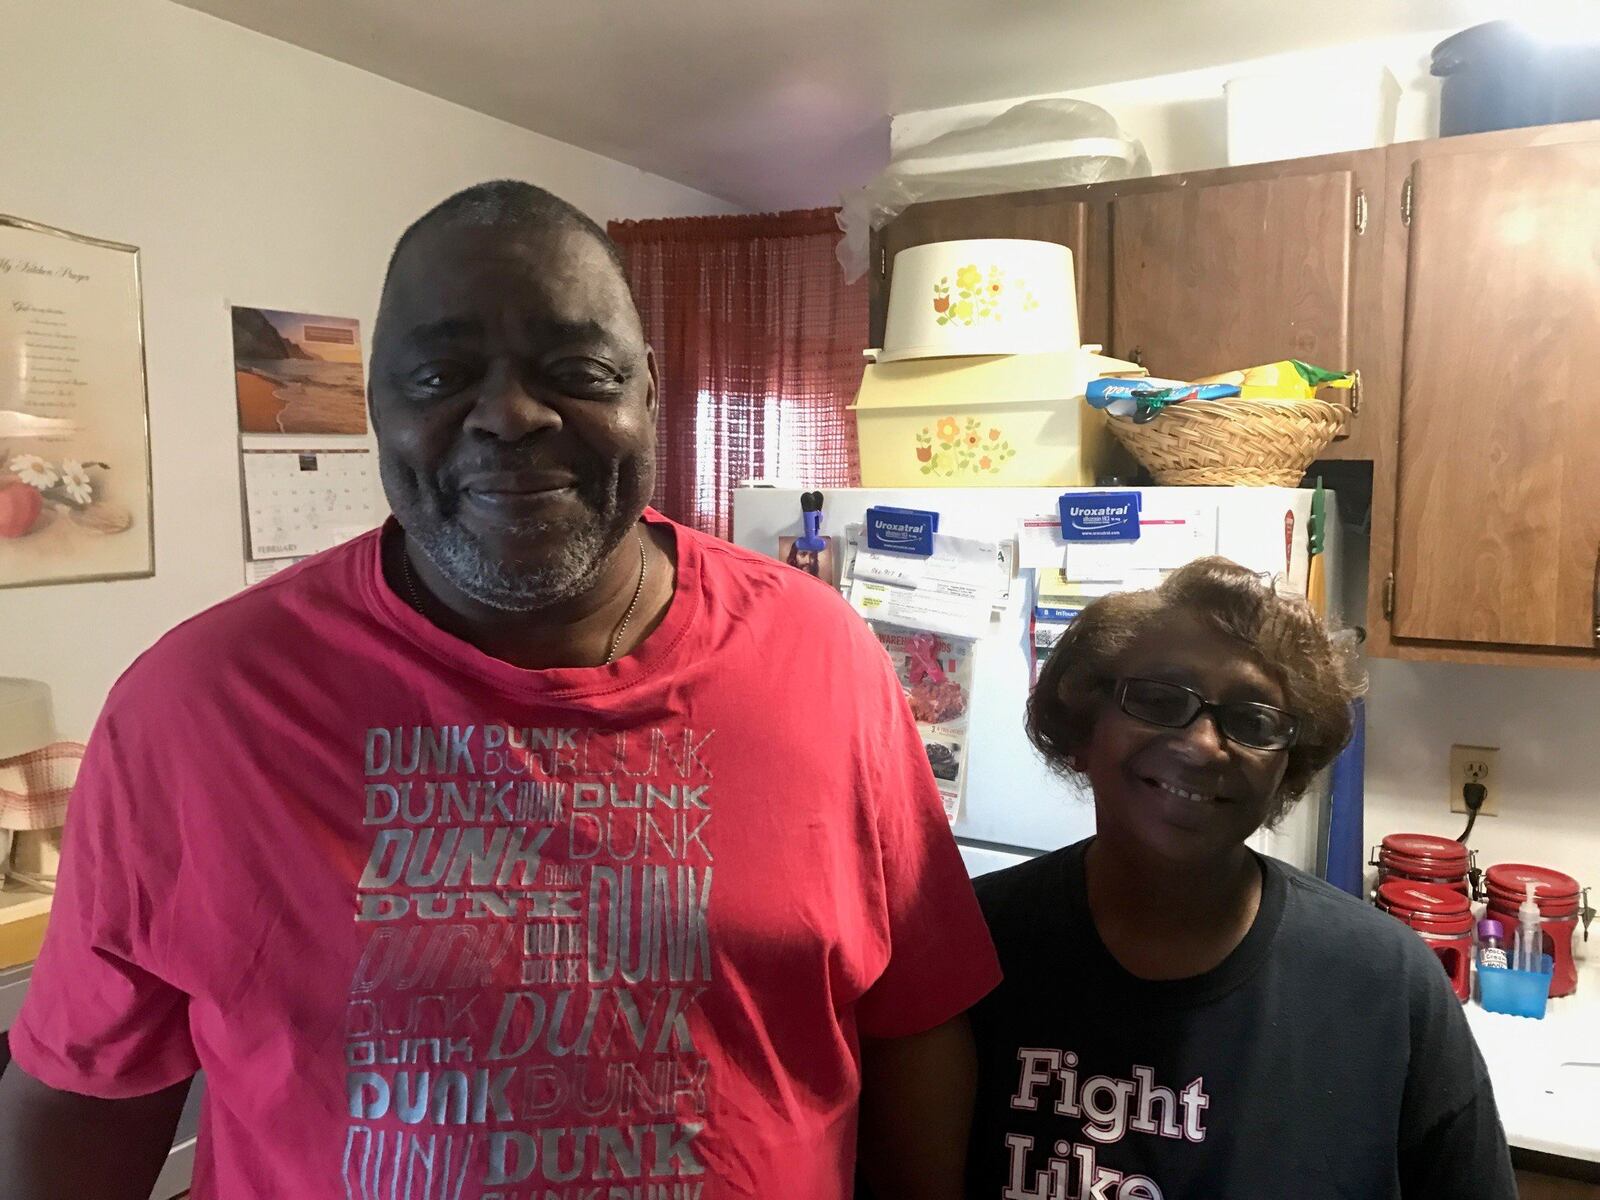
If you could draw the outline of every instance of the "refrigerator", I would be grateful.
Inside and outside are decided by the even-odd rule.
[[[992,613],[987,630],[974,642],[963,797],[952,829],[970,874],[981,875],[1082,839],[1095,831],[1091,799],[1047,767],[1025,737],[1024,710],[1033,672],[1032,616],[1036,573],[1024,567],[1012,579],[1007,600]],[[1217,553],[1283,581],[1281,585],[1304,593],[1308,570],[1307,539],[1313,491],[1266,487],[1175,488],[1116,488],[1139,493],[1142,513],[1182,510],[1215,511],[1214,538],[1197,547],[1194,557]],[[955,488],[873,489],[824,490],[821,533],[842,545],[847,527],[862,523],[869,507],[884,506],[937,512],[939,533],[994,542],[1014,541],[1024,520],[1055,512],[1063,493],[1105,490],[1049,488]],[[733,492],[734,542],[743,547],[776,558],[780,539],[804,534],[801,489],[747,485]],[[1277,830],[1259,830],[1251,842],[1259,850],[1314,873],[1322,873],[1330,794],[1324,775]],[[1341,537],[1334,494],[1326,494],[1323,569],[1327,580],[1329,616],[1340,616]]]

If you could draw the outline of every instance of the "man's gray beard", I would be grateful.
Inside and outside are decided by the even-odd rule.
[[[489,556],[473,537],[457,523],[447,520],[421,528],[409,524],[406,532],[424,555],[456,588],[479,603],[505,612],[526,613],[545,609],[586,592],[597,582],[607,557],[621,539],[622,534],[613,534],[599,521],[582,525],[536,526],[530,530],[559,544],[559,551],[543,566],[537,569],[510,565]]]

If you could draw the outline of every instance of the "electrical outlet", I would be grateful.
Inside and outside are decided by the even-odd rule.
[[[1457,813],[1468,813],[1463,792],[1469,781],[1481,784],[1486,790],[1485,800],[1479,811],[1480,816],[1498,816],[1498,748],[1457,744],[1452,746],[1450,756],[1449,794],[1451,811]]]

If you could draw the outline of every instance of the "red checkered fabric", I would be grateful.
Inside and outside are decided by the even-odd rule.
[[[0,828],[19,830],[53,829],[64,825],[67,805],[86,748],[81,742],[61,741],[10,759],[0,759]]]
[[[727,539],[732,535],[732,490],[743,481],[760,478],[820,488],[849,487],[860,482],[855,423],[847,409],[860,385],[868,333],[868,285],[846,282],[834,252],[841,236],[834,208],[774,214],[672,218],[614,222],[607,229],[619,247],[659,374],[655,508],[678,521]]]

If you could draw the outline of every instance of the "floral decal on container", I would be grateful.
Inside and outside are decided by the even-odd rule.
[[[970,327],[981,321],[1002,322],[1007,304],[1018,306],[1023,312],[1038,308],[1038,301],[1023,280],[1006,281],[1002,268],[990,265],[986,274],[975,264],[968,264],[956,270],[953,295],[949,276],[941,277],[934,285],[933,303],[937,324],[943,326],[953,323]]]
[[[999,475],[1002,465],[1017,454],[998,427],[987,427],[976,418],[966,418],[963,423],[948,415],[917,433],[915,451],[921,474],[950,478],[960,475]]]
[[[95,499],[99,486],[89,471],[109,470],[108,464],[67,459],[55,462],[33,454],[11,454],[8,458],[0,448],[0,538],[21,538],[43,525],[54,512],[62,513],[84,528],[104,534],[125,531],[133,521],[127,509]]]

